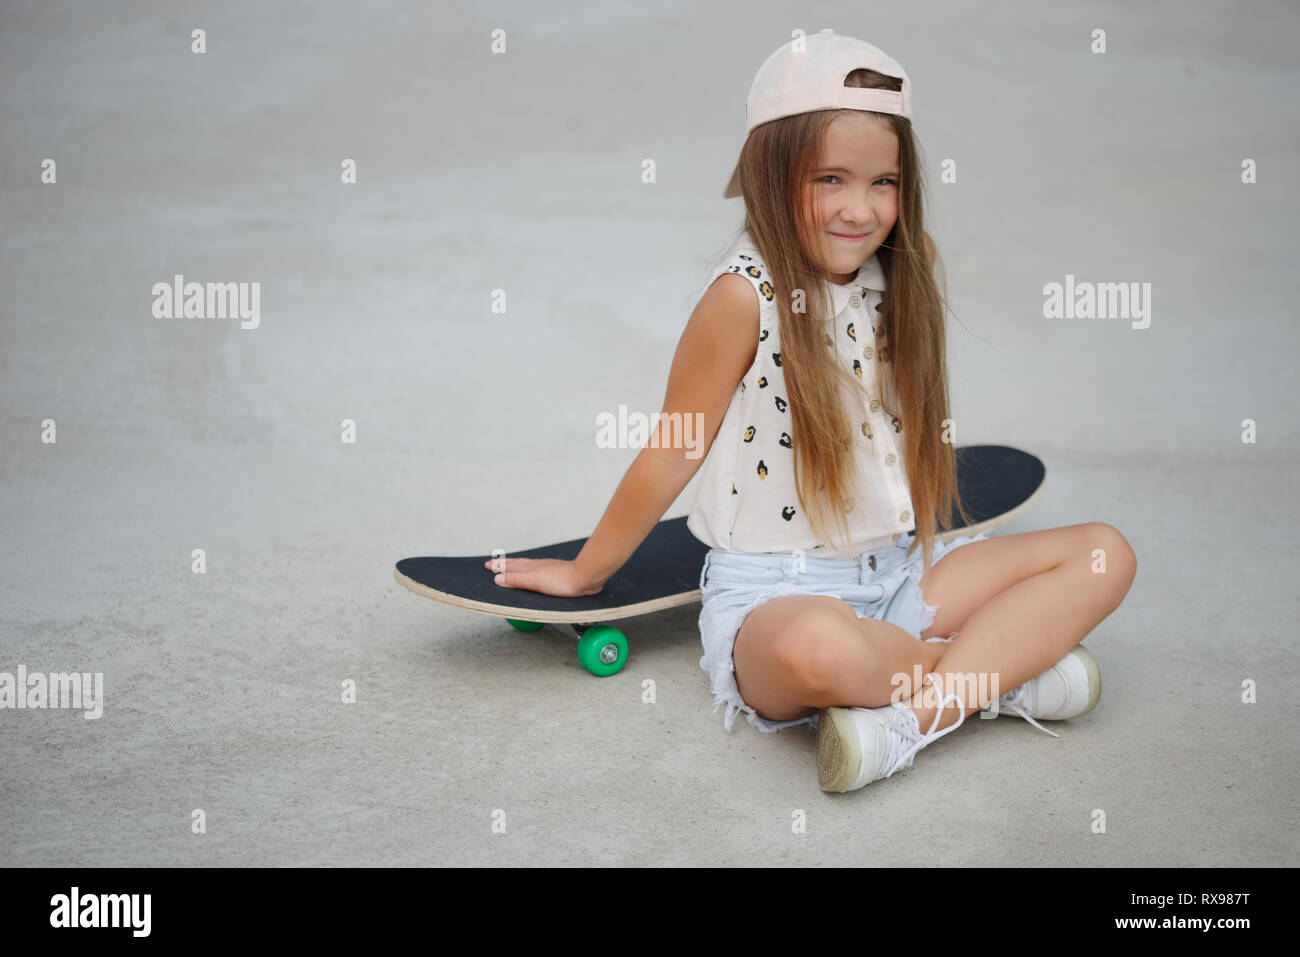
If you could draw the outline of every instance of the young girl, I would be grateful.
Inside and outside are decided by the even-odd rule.
[[[764,732],[802,724],[817,728],[817,774],[823,791],[850,791],[912,764],[915,753],[994,701],[1030,720],[1071,718],[1093,709],[1100,695],[1099,669],[1080,641],[1119,605],[1136,572],[1136,557],[1124,537],[1110,524],[1090,523],[988,539],[987,533],[940,542],[936,516],[960,512],[947,385],[942,301],[933,274],[935,249],[923,226],[921,166],[911,124],[911,83],[899,64],[871,44],[825,31],[784,44],[760,67],[747,101],[749,133],[723,197],[743,195],[746,215],[740,234],[715,270],[684,331],[670,371],[663,413],[701,414],[710,449],[687,526],[709,548],[701,574],[703,667],[729,731],[737,710]],[[510,558],[486,562],[499,585],[564,596],[593,595],[622,566],[701,466],[661,432],[635,459],[590,538],[574,561]]]

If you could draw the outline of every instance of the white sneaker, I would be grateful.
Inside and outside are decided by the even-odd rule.
[[[955,693],[941,700],[929,733],[921,734],[915,713],[900,701],[879,708],[831,707],[823,709],[819,718],[817,745],[817,762],[819,786],[823,791],[842,792],[854,790],[912,765],[915,754],[922,748],[960,726],[965,716],[964,704]],[[941,731],[935,732],[943,708],[951,701],[962,710],[957,722]],[[924,677],[935,683],[933,673]]]
[[[981,709],[995,717],[1003,710],[1016,713],[1039,729],[1053,736],[1059,735],[1041,726],[1035,719],[1062,720],[1086,714],[1097,705],[1101,692],[1101,678],[1096,660],[1081,643],[1050,668]]]

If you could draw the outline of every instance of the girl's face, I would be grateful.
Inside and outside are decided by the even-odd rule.
[[[808,236],[818,245],[829,268],[831,281],[843,285],[852,281],[859,267],[876,251],[889,234],[897,219],[899,182],[899,152],[897,135],[887,121],[861,111],[850,111],[835,118],[827,130],[824,148],[804,188],[803,212]]]

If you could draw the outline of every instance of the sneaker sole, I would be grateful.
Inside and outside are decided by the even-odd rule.
[[[1101,678],[1099,668],[1093,655],[1080,643],[1073,652],[1085,667],[1090,693],[1087,706],[1079,715],[1087,714],[1096,707],[1101,695]]]
[[[831,707],[822,710],[819,720],[817,743],[817,766],[819,787],[826,792],[845,792],[856,778],[860,769],[862,757],[852,716],[845,708]]]

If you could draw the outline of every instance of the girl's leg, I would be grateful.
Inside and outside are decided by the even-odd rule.
[[[1045,570],[1032,574],[985,600],[960,626],[960,633],[952,644],[937,645],[945,650],[933,670],[945,696],[954,693],[963,702],[968,716],[995,698],[1043,672],[1073,648],[1120,604],[1136,573],[1136,557],[1124,537],[1111,526],[1098,522],[1039,532],[1036,546],[1055,558]],[[947,596],[961,596],[965,582],[977,582],[988,572],[976,566],[976,548],[996,540],[965,545],[944,557],[945,575],[941,587],[926,593],[926,600],[941,607]],[[909,702],[923,731],[929,732],[937,710],[938,698],[928,682]],[[936,731],[954,724],[962,713],[951,701],[942,711]]]
[[[1014,671],[1000,675],[999,695],[1041,673],[1061,658],[1119,603],[1134,575],[1137,561],[1123,536],[1109,524],[1087,523],[1068,527],[1004,536],[966,544],[947,553],[920,581],[924,601],[939,607],[933,624],[921,637],[958,635],[952,643],[921,642],[894,624],[857,616],[850,605],[832,596],[786,596],[767,601],[745,617],[732,650],[736,679],[743,698],[763,717],[781,721],[807,716],[824,707],[879,707],[889,704],[899,686],[915,690],[915,669],[919,664],[922,674],[934,671],[957,648],[969,642],[969,622],[997,596],[1062,566],[1070,556],[1085,553],[1090,564],[1095,548],[1105,549],[1106,574],[1090,576],[1085,593],[1097,591],[1103,578],[1116,593],[1113,602],[1090,623],[1080,624],[1077,637],[1057,654],[1039,648],[1022,667],[1035,669],[1011,682]],[[922,701],[915,695],[911,702],[928,731],[936,702],[922,715]],[[958,710],[949,704],[939,728],[956,721]],[[1055,589],[1048,594],[1048,602],[1056,602]],[[988,695],[975,709],[993,699]],[[932,686],[924,682],[922,696]]]
[[[911,682],[917,665],[923,674],[933,670],[949,644],[921,642],[894,624],[857,616],[851,605],[834,596],[792,595],[768,600],[746,616],[737,635],[732,654],[737,684],[742,697],[760,716],[777,721],[807,716],[826,706],[879,707],[890,703],[895,687],[893,676],[905,673]]]
[[[791,649],[803,664],[798,701],[819,707],[880,707],[892,702],[895,690],[905,692],[901,700],[906,701],[917,691],[931,687],[928,682],[918,684],[917,664],[923,675],[931,671],[947,651],[964,640],[960,630],[975,610],[996,595],[1028,577],[1055,568],[1074,545],[1067,532],[1078,533],[1095,526],[1079,525],[1066,528],[1007,535],[965,544],[945,554],[919,581],[924,601],[939,607],[932,625],[921,633],[922,638],[957,636],[953,643],[919,641],[896,625],[871,619],[857,620],[857,628],[833,627],[837,622],[820,623],[801,639],[802,647]],[[852,609],[844,605],[849,621],[853,620]],[[815,674],[808,670],[814,665],[822,666]],[[865,645],[858,633],[866,635]]]

